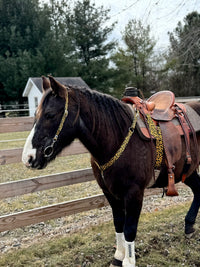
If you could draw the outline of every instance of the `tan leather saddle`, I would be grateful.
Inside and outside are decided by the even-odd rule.
[[[186,105],[175,103],[175,96],[173,92],[169,91],[160,91],[151,96],[148,100],[144,101],[136,95],[132,96],[125,95],[121,100],[125,102],[131,104],[140,111],[140,118],[137,124],[137,128],[139,132],[144,138],[149,139],[155,139],[150,130],[147,122],[146,117],[150,115],[151,118],[156,127],[160,127],[162,135],[163,146],[166,159],[166,163],[168,167],[168,189],[166,194],[169,196],[177,196],[178,193],[175,187],[174,164],[181,158],[182,152],[182,147],[181,136],[184,136],[185,141],[186,145],[186,167],[182,177],[182,181],[184,182],[186,175],[191,163],[190,144],[190,134],[192,134],[194,139],[197,143],[195,131],[197,131],[200,129],[194,129],[196,126],[195,122],[200,120],[199,116],[193,109]],[[198,162],[198,156],[197,159]]]

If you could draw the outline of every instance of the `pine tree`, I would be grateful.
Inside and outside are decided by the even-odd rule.
[[[122,48],[118,48],[118,51],[113,55],[112,59],[115,64],[117,73],[118,73],[115,86],[118,93],[126,86],[132,86],[136,87],[141,90],[148,95],[149,90],[156,90],[155,85],[151,84],[153,73],[152,61],[153,59],[153,50],[156,43],[150,35],[150,26],[143,26],[140,20],[130,20],[126,26],[122,37],[125,45],[126,46]]]
[[[72,13],[68,21],[69,36],[74,47],[74,52],[78,60],[77,70],[79,74],[88,84],[92,88],[104,91],[107,86],[108,88],[109,80],[111,75],[111,71],[109,69],[109,54],[116,44],[112,41],[108,41],[109,34],[113,31],[114,24],[108,27],[103,25],[109,20],[109,10],[105,10],[102,6],[97,8],[94,3],[89,0],[83,0],[81,1],[77,1],[74,8]]]

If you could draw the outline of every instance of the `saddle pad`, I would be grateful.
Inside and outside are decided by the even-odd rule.
[[[195,131],[196,132],[200,131],[200,117],[196,112],[196,111],[192,109],[189,105],[185,104],[184,105],[185,109],[186,107],[186,113]],[[148,140],[150,139],[149,133],[143,120],[142,116],[140,116],[137,121],[136,127],[140,135],[143,139]],[[182,130],[182,128],[179,122],[178,118],[175,117],[175,118],[171,120],[173,124],[177,127],[178,130],[180,135],[182,135],[184,134]]]

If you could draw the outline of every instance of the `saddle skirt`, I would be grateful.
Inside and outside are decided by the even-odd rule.
[[[196,112],[196,111],[186,104],[182,104],[178,103],[177,105],[184,106],[186,111],[186,113],[193,127],[195,132],[196,132],[200,131],[200,117]],[[141,137],[142,138],[146,140],[150,140],[150,136],[147,128],[144,121],[143,117],[140,115],[138,118],[137,122],[136,127]],[[174,115],[171,121],[178,131],[180,135],[184,135],[183,130],[177,117],[175,116]],[[189,127],[189,131],[191,134],[191,131]],[[132,107],[134,108],[135,106],[133,105]],[[153,138],[155,138],[154,135]]]

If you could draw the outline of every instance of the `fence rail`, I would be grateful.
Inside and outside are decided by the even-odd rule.
[[[0,165],[3,165],[12,163],[16,163],[21,162],[22,150],[24,149],[20,148],[15,148],[13,149],[8,149],[0,150]],[[87,149],[78,141],[74,141],[71,145],[64,149],[63,150],[58,156],[61,157],[70,155],[74,155],[79,154],[88,153]]]
[[[20,227],[45,221],[51,219],[53,219],[77,213],[94,209],[109,205],[103,195],[97,195],[90,197],[84,198],[72,201],[65,202],[53,205],[40,208],[36,208],[31,210],[15,213],[10,215],[0,216],[0,232],[14,229]]]
[[[94,180],[94,178],[93,173],[91,168],[87,168],[89,169],[84,169],[71,172],[58,173],[56,174],[48,175],[26,179],[15,181],[8,182],[0,184],[0,199],[4,199],[5,198],[19,196],[25,194],[41,191],[59,187],[71,185],[79,183],[81,183]]]
[[[32,127],[33,126],[34,118],[32,117],[15,117],[11,118],[0,118],[0,133],[17,132],[25,131],[29,131]]]
[[[98,208],[109,205],[103,194],[65,202],[43,207],[33,209],[16,213],[0,216],[0,232],[17,228],[33,224],[52,219]],[[0,184],[0,199],[5,199],[5,198],[18,196],[26,194],[55,188],[94,180],[92,169],[88,167],[88,169],[77,170],[72,172],[60,173],[15,181],[8,182]],[[12,118],[0,119],[0,132],[6,132],[25,131],[30,130],[33,122],[33,118],[27,118]],[[21,161],[22,148],[14,149],[0,150],[0,164],[7,164]],[[85,148],[79,141],[75,141],[74,143],[62,152],[60,156],[79,154],[88,152]],[[145,192],[145,196],[153,195],[162,193],[162,189],[147,189]]]
[[[7,112],[18,112],[29,111],[29,108],[25,109],[0,109],[0,113]]]

